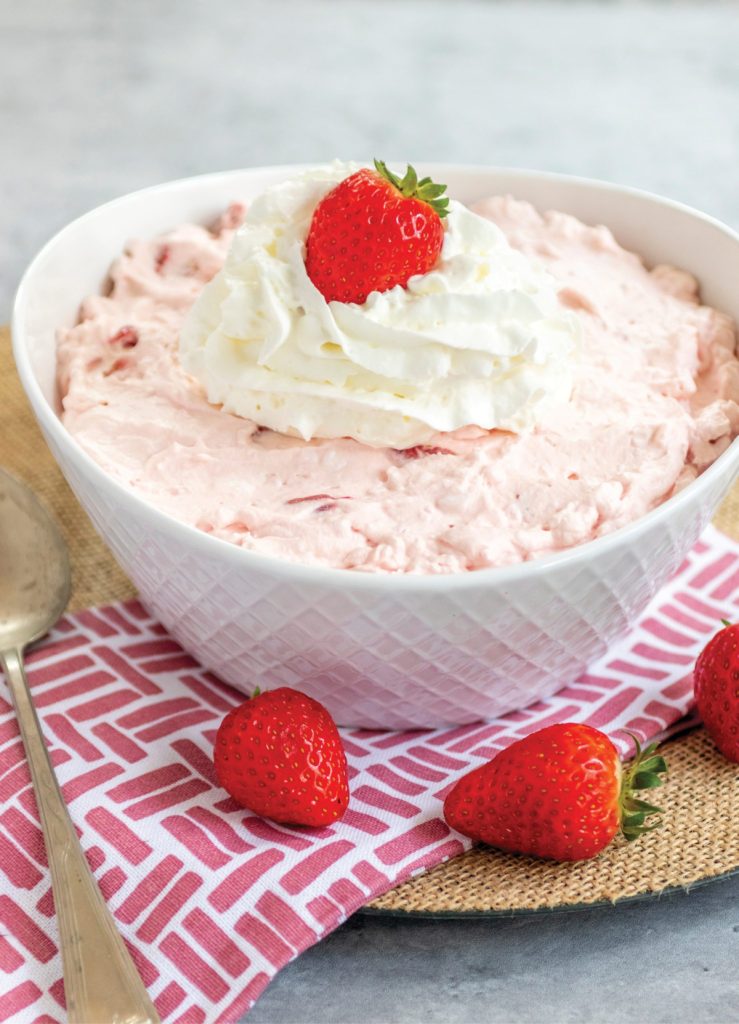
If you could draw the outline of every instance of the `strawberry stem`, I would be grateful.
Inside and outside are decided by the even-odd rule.
[[[663,813],[662,809],[635,796],[636,791],[656,788],[664,784],[660,775],[667,771],[667,765],[663,757],[656,753],[658,744],[654,742],[642,750],[638,737],[628,732],[635,744],[636,750],[634,759],[623,771],[619,801],[621,816],[621,830],[627,841],[633,841],[640,836],[661,826],[661,820],[651,823],[645,823],[651,816]]]
[[[374,159],[374,165],[378,173],[398,190],[404,197],[417,199],[429,204],[441,219],[447,216],[448,210],[449,198],[443,196],[447,186],[435,183],[428,176],[419,181],[415,169],[409,164],[403,179],[390,171],[385,162]]]

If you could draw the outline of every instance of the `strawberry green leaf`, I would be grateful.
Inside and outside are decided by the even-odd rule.
[[[658,821],[649,826],[645,825],[636,825],[622,829],[623,834],[627,841],[631,842],[643,835],[656,830],[661,827],[663,823]]]
[[[447,186],[433,183],[428,183],[418,187],[416,191],[418,196],[421,198],[429,200],[437,198],[442,195]]]
[[[388,169],[386,163],[375,159],[374,162],[375,167],[379,174],[391,183],[399,190],[401,189],[401,182],[399,178]]]
[[[663,785],[663,781],[658,775],[648,771],[640,771],[633,777],[632,786],[636,790],[655,788],[659,787]]]
[[[646,818],[646,814],[643,812],[634,812],[625,816],[622,823],[622,829],[631,828],[634,826],[639,826],[643,824]]]
[[[405,196],[411,197],[416,195],[418,182],[417,175],[412,165],[408,165],[406,173],[401,182],[401,190]]]
[[[647,814],[653,814],[662,813],[662,809],[648,803],[648,802],[632,798],[629,804],[630,804],[629,809]]]

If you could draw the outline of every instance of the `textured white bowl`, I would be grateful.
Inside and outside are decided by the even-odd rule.
[[[282,683],[299,687],[325,703],[340,723],[372,727],[438,726],[494,716],[546,696],[577,675],[629,627],[688,552],[736,476],[739,465],[739,439],[696,482],[639,521],[604,538],[534,562],[454,576],[386,576],[300,566],[237,548],[173,520],[111,480],[79,447],[61,424],[55,382],[55,327],[74,323],[81,298],[102,288],[110,264],[130,237],[154,235],[187,220],[210,221],[233,199],[248,200],[297,168],[279,167],[227,172],[174,182],[131,194],[90,212],[60,231],[35,258],[20,284],[13,319],[14,351],[21,379],[51,449],[79,499],[151,611],[200,662],[243,691]],[[699,276],[705,301],[739,319],[739,237],[727,227],[691,209],[648,194],[593,181],[532,172],[430,165],[418,169],[448,183],[450,193],[465,202],[507,191],[542,208],[568,211],[589,223],[607,223],[622,244],[641,253],[649,263],[671,262]]]

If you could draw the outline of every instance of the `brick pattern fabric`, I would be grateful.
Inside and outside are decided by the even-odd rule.
[[[65,798],[96,876],[164,1020],[170,1021],[235,1021],[251,1004],[279,968],[341,923],[346,917],[396,885],[464,852],[470,844],[447,827],[440,814],[443,796],[461,774],[515,740],[547,724],[567,720],[584,721],[606,730],[627,753],[626,727],[647,739],[673,728],[690,709],[692,661],[722,616],[735,618],[739,586],[739,547],[712,528],[627,638],[579,680],[566,680],[556,696],[493,722],[423,733],[341,730],[350,765],[352,800],[344,819],[330,828],[307,830],[274,825],[239,808],[217,785],[210,760],[215,731],[223,713],[244,698],[201,669],[134,600],[70,614],[28,657],[29,677]],[[62,1022],[64,1001],[52,897],[38,816],[13,711],[3,696],[0,709],[0,1020]],[[612,856],[630,857],[638,846],[658,854],[659,832],[628,849],[616,847]],[[597,874],[602,858],[582,870]],[[565,866],[551,864],[552,878]]]

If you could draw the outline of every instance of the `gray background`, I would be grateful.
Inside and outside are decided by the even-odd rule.
[[[108,198],[168,178],[252,164],[371,157],[478,162],[566,171],[645,187],[691,203],[739,227],[739,9],[735,3],[499,3],[466,0],[324,0],[253,2],[246,0],[0,0],[0,321],[7,319],[16,282],[33,252],[63,223]],[[682,896],[612,909],[494,921],[411,921],[358,917],[282,972],[248,1017],[251,1024],[290,1022],[636,1022],[739,1021],[739,879]]]

